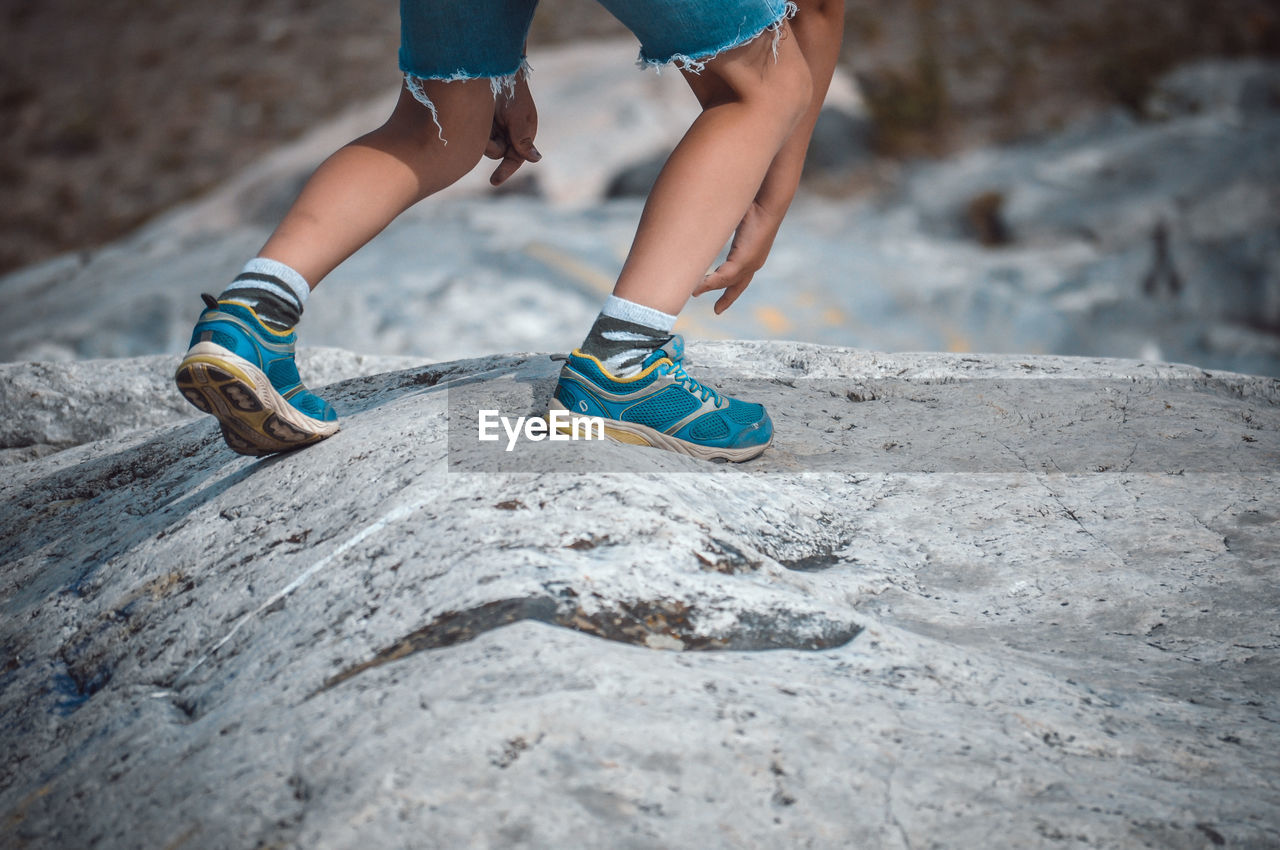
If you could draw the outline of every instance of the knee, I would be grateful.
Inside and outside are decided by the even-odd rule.
[[[487,134],[483,138],[477,130],[445,109],[432,109],[422,104],[416,104],[408,116],[395,115],[382,127],[382,132],[395,138],[399,145],[412,152],[414,159],[429,159],[435,162],[445,160],[474,166],[482,155]]]
[[[701,76],[686,75],[704,109],[732,102],[742,103],[765,111],[787,127],[793,126],[808,110],[814,86],[811,72],[789,26],[784,24],[774,43],[767,33],[734,61],[713,66],[710,62]]]
[[[438,98],[431,100],[419,100],[417,95],[406,89],[392,115],[377,132],[403,154],[401,158],[417,171],[429,169],[439,174],[448,173],[454,180],[473,169],[482,157],[490,129],[491,116],[479,121],[469,104],[455,102],[454,98]],[[482,110],[481,115],[492,116],[491,105],[486,112]]]
[[[798,41],[789,23],[784,22],[776,36],[772,46],[775,62],[763,82],[778,110],[794,125],[809,108],[814,86],[811,70],[799,46]]]
[[[786,116],[789,124],[794,125],[808,111],[813,94],[814,84],[811,71],[799,49],[794,45],[794,38],[788,30],[787,36],[792,42],[792,49],[787,51],[779,50],[779,61],[775,71],[777,78],[773,81],[771,94],[782,114]]]

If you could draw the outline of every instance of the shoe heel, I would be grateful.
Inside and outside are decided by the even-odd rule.
[[[300,448],[325,438],[339,430],[336,421],[313,428],[303,427],[298,421],[304,417],[293,412],[285,400],[271,389],[265,375],[254,376],[249,365],[230,359],[235,356],[201,349],[197,345],[179,365],[175,373],[175,383],[185,399],[200,411],[212,415],[219,420],[224,441],[237,454],[260,456]]]

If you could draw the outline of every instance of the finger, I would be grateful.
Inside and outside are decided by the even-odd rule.
[[[528,136],[512,143],[512,147],[517,151],[524,160],[536,163],[543,157],[534,145],[532,136]]]
[[[538,162],[542,155],[536,148],[533,141],[537,130],[537,119],[535,111],[530,110],[520,115],[508,116],[507,134],[511,141],[511,145],[525,161]]]
[[[742,273],[739,264],[731,260],[727,260],[710,273],[706,275],[696,287],[693,294],[697,296],[710,291],[727,288],[735,284]]]
[[[507,152],[502,161],[492,175],[490,179],[491,185],[497,186],[504,182],[516,172],[525,160],[520,155],[508,147]]]
[[[733,281],[732,277],[724,275],[719,270],[705,276],[702,281],[697,284],[692,294],[695,297],[717,290],[724,289],[732,285]]]
[[[490,134],[485,150],[485,156],[492,159],[502,159],[510,146],[507,128],[496,115],[492,122]]]
[[[719,315],[726,311],[738,298],[747,287],[750,282],[750,276],[728,288],[717,301],[713,309],[715,314]]]

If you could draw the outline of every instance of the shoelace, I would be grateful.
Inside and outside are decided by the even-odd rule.
[[[703,385],[691,376],[686,373],[680,360],[671,360],[671,367],[660,367],[665,374],[669,374],[688,391],[699,396],[704,402],[713,398],[717,407],[722,406],[722,400],[717,391],[710,387]]]

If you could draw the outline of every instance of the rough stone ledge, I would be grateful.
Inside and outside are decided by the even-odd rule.
[[[768,392],[779,440],[757,463],[728,467],[626,446],[526,443],[504,473],[484,447],[455,433],[463,399],[483,398],[516,414],[544,405],[557,367],[543,355],[495,356],[351,377],[323,388],[345,416],[338,436],[298,453],[255,461],[228,453],[211,423],[160,402],[171,358],[6,368],[6,386],[47,394],[43,423],[11,389],[0,410],[34,444],[64,449],[9,465],[0,488],[0,819],[13,847],[105,846],[630,846],[1059,846],[1064,839],[1099,847],[1266,846],[1280,841],[1275,695],[1280,521],[1275,505],[1278,436],[1277,381],[1159,364],[1048,358],[880,354],[786,343],[693,345],[696,372],[732,391]],[[122,401],[124,431],[100,424],[104,395]]]

